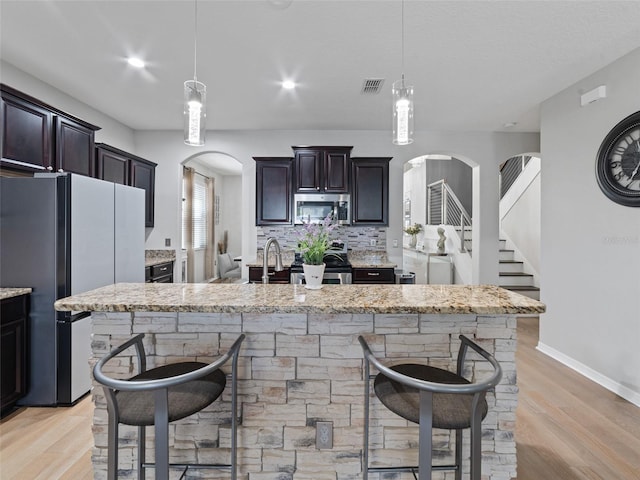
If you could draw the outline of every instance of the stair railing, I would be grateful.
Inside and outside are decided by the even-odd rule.
[[[466,227],[471,227],[472,223],[471,218],[453,191],[446,182],[446,180],[442,179],[427,186],[427,224],[432,225],[438,225],[442,224],[460,227],[460,252],[467,252],[465,244]]]
[[[501,165],[499,175],[500,199],[502,199],[508,190],[525,168],[532,157],[524,155],[519,155],[510,158]]]

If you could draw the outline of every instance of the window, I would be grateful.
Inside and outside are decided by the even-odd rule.
[[[206,213],[207,198],[205,180],[201,175],[196,175],[194,180],[193,201],[193,249],[202,249],[206,248],[206,243],[207,217]]]
[[[194,177],[192,205],[193,239],[193,249],[202,249],[206,248],[207,234],[207,190],[204,177],[197,173]],[[182,198],[182,248],[186,250],[187,246],[186,230],[188,222],[187,215],[187,203],[186,180],[183,178],[182,189],[183,193]]]

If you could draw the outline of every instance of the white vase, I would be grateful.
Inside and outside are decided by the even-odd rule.
[[[315,265],[303,264],[303,269],[305,281],[305,288],[310,289],[321,289],[323,285],[322,283],[325,266],[324,262],[323,264],[319,265]]]

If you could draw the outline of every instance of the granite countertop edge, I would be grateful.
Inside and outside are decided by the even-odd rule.
[[[22,287],[2,287],[0,290],[0,300],[8,299],[32,293],[32,288]]]
[[[486,285],[473,286],[459,285],[326,285],[320,290],[307,290],[301,285],[223,284],[116,284],[55,301],[55,309],[66,311],[123,312],[163,312],[280,314],[285,313],[354,314],[370,313],[387,314],[526,314],[544,313],[546,306],[540,302],[496,286]]]

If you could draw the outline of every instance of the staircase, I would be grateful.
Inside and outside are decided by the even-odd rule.
[[[513,291],[534,299],[540,300],[540,289],[534,285],[534,275],[524,272],[524,266],[523,262],[514,260],[514,250],[506,249],[506,240],[500,238],[499,243],[499,286],[508,290]]]
[[[444,179],[427,186],[427,225],[434,225],[444,224],[453,226],[459,238],[460,244],[460,252],[467,252],[470,256],[472,252],[472,220],[458,199]],[[508,290],[539,300],[540,294],[539,288],[535,286],[533,275],[524,271],[524,263],[514,259],[515,251],[507,248],[507,243],[506,239],[499,239],[499,278],[498,285]],[[522,161],[523,168],[529,161]]]
[[[534,285],[534,275],[524,272],[524,263],[514,259],[515,251],[507,248],[507,241],[504,239],[499,239],[499,280],[498,285],[503,288],[526,296],[538,300],[540,299],[540,289]],[[466,250],[471,256],[472,252],[471,226],[465,229],[464,241]],[[455,230],[461,238],[461,229],[458,226]]]

